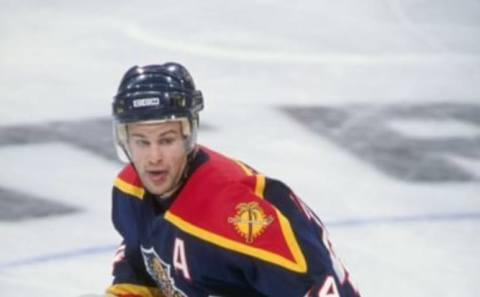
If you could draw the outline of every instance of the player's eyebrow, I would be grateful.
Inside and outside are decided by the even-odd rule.
[[[168,130],[164,132],[163,132],[158,136],[164,136],[168,134],[178,134],[178,131],[173,129],[169,129],[171,130]]]
[[[174,130],[175,129],[172,129],[165,131],[159,134],[158,137],[163,137],[169,134],[178,134],[178,131]],[[131,134],[131,138],[132,137],[146,138],[147,136],[144,134],[140,132],[134,132]]]

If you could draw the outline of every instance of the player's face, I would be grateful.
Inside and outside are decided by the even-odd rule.
[[[169,192],[175,189],[180,179],[187,162],[187,155],[184,144],[185,139],[182,134],[181,122],[171,122],[148,124],[128,124],[128,144],[132,159],[135,166],[146,189],[153,194],[158,196]]]

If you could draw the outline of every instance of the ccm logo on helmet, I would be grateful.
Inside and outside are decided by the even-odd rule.
[[[144,98],[142,99],[137,99],[133,101],[133,106],[134,108],[150,106],[159,105],[160,101],[159,98]]]

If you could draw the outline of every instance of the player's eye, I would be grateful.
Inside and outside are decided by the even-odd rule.
[[[160,145],[169,145],[174,143],[175,142],[175,138],[173,137],[166,137],[159,140],[159,142]]]
[[[147,140],[138,138],[139,139],[135,139],[134,143],[136,143],[134,144],[140,147],[145,147],[149,145],[149,142]]]

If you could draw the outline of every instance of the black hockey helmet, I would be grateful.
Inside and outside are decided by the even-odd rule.
[[[113,103],[113,114],[116,121],[120,123],[126,123],[142,121],[157,120],[172,117],[186,117],[192,119],[198,116],[198,112],[203,109],[203,97],[201,92],[195,88],[194,82],[191,76],[185,67],[177,63],[167,63],[160,65],[134,66],[127,71],[122,79]]]
[[[171,62],[163,64],[140,66],[133,66],[123,76],[113,101],[114,130],[117,144],[129,155],[126,145],[126,124],[138,122],[152,122],[181,121],[183,134],[187,139],[187,149],[191,150],[195,144],[199,118],[198,112],[203,109],[203,97],[201,91],[197,90],[190,74],[185,67],[177,63]],[[120,158],[126,161],[124,157],[119,154]]]

